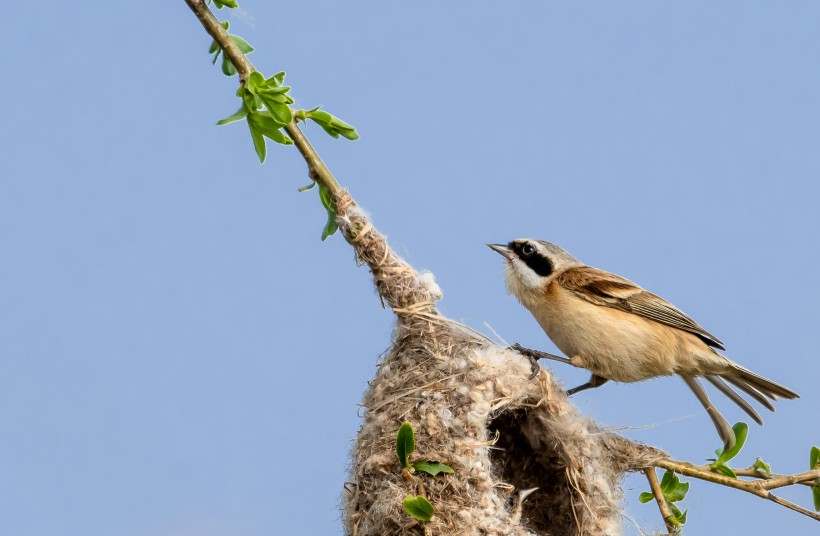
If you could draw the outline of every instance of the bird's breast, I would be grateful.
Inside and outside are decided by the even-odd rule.
[[[617,381],[633,382],[661,375],[674,374],[680,357],[684,352],[676,330],[627,312],[612,308],[593,304],[582,299],[553,281],[547,288],[545,298],[529,308],[542,328],[559,349],[570,357],[579,356],[587,369],[603,377]]]

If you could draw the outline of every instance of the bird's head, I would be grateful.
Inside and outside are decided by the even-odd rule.
[[[506,245],[496,244],[486,244],[492,249],[502,255],[506,260],[505,278],[508,291],[515,296],[528,307],[530,301],[538,296],[547,286],[557,274],[568,268],[583,265],[577,259],[559,247],[546,241],[531,239],[516,239]]]

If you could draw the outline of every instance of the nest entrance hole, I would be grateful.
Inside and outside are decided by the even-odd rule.
[[[561,454],[555,447],[559,442],[553,442],[553,447],[544,449],[545,443],[540,444],[536,452],[527,436],[527,430],[531,428],[529,408],[506,408],[488,422],[489,434],[499,437],[490,452],[490,465],[496,479],[511,486],[508,499],[512,509],[521,508],[521,524],[537,534],[575,534],[578,528],[575,516],[571,509],[574,499]],[[521,500],[521,492],[537,488],[531,493]]]

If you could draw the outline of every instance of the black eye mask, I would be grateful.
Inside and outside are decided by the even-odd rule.
[[[551,261],[530,244],[525,242],[523,243],[512,242],[508,246],[522,261],[538,275],[544,277],[548,276],[553,272],[554,268]],[[535,249],[528,254],[524,253],[525,246],[530,246],[525,249]]]

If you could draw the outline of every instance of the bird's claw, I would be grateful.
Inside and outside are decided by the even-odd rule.
[[[541,370],[538,360],[540,356],[538,352],[524,347],[517,343],[515,343],[509,348],[512,350],[517,352],[525,357],[529,360],[532,372],[528,379],[531,380],[538,376]]]

